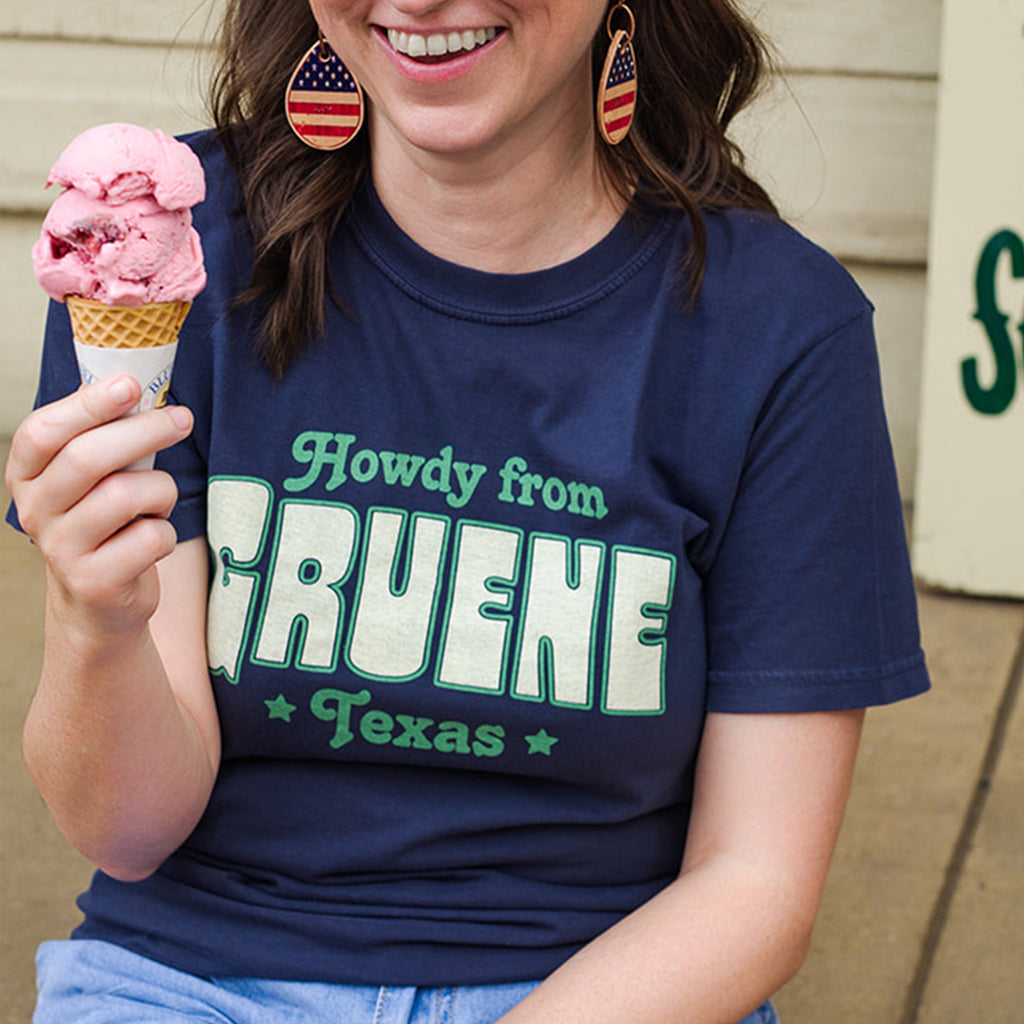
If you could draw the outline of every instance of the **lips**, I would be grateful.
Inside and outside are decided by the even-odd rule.
[[[394,29],[387,29],[385,34],[390,45],[397,52],[421,63],[438,63],[453,59],[460,55],[487,45],[497,37],[502,30],[493,27],[421,34]]]

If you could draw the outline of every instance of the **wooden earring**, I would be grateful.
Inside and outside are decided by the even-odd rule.
[[[355,136],[363,123],[365,106],[362,88],[322,35],[304,56],[290,79],[285,95],[285,111],[290,126],[303,143],[317,150],[332,151],[347,145]]]
[[[597,119],[600,132],[607,143],[614,146],[619,144],[629,132],[634,117],[637,89],[637,76],[635,55],[631,43],[635,29],[634,15],[621,0],[610,9],[606,22],[606,29],[611,40],[600,81],[597,98]],[[613,16],[620,10],[629,18],[629,29],[612,30]]]

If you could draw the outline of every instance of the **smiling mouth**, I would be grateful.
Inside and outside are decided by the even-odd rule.
[[[424,35],[387,28],[385,35],[390,45],[395,51],[421,63],[439,63],[454,59],[461,54],[483,47],[494,40],[503,30],[491,27]]]

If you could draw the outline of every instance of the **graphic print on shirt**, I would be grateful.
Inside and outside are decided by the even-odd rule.
[[[301,470],[276,489],[268,481],[243,477],[213,477],[208,490],[208,541],[218,569],[209,600],[208,653],[211,673],[237,685],[245,663],[282,671],[282,692],[262,701],[268,719],[286,726],[311,717],[325,724],[324,741],[335,751],[355,742],[475,757],[499,757],[513,743],[527,755],[553,756],[559,737],[543,726],[541,706],[533,732],[513,736],[502,722],[503,700],[613,715],[663,715],[665,708],[666,632],[677,563],[673,554],[487,521],[384,506],[358,509],[330,492],[375,481],[396,488],[396,502],[419,490],[443,494],[446,506],[461,511],[494,480],[492,499],[596,521],[609,513],[601,488],[531,471],[525,459],[510,455],[493,475],[485,465],[457,460],[450,445],[431,456],[356,448],[355,435],[306,431],[296,436],[291,453]],[[381,687],[417,681],[474,696],[477,720],[443,721],[398,710],[391,691],[387,711],[375,706]],[[302,693],[295,692],[295,672],[316,684]]]

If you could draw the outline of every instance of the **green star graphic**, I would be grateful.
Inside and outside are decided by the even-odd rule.
[[[296,710],[296,706],[289,703],[283,695],[279,695],[276,699],[272,701],[268,700],[264,702],[268,709],[269,713],[269,720],[280,719],[290,723],[292,713]]]
[[[524,737],[529,746],[528,755],[539,753],[546,755],[550,755],[552,746],[558,742],[558,738],[550,735],[542,728],[538,733]]]

